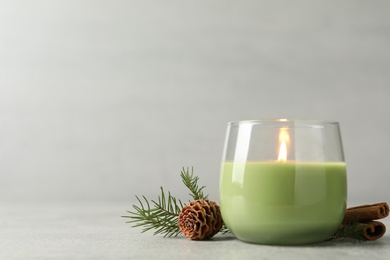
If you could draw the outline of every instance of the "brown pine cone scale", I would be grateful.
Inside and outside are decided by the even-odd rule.
[[[191,202],[182,208],[181,212],[179,215],[178,224],[181,231],[185,236],[193,240],[203,240],[208,239],[212,237],[219,232],[222,226],[222,219],[219,206],[215,202],[207,200],[203,200],[199,199]]]

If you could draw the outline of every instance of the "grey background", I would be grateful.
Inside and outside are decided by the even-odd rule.
[[[390,92],[390,1],[208,1],[204,0],[124,1],[20,1],[0,1],[0,201],[64,201],[81,200],[118,201],[133,200],[135,195],[157,196],[161,185],[178,197],[186,198],[187,192],[180,182],[180,167],[192,166],[212,199],[218,200],[219,169],[227,121],[268,118],[309,118],[340,121],[348,168],[349,200],[361,203],[388,201],[390,128],[389,112]]]

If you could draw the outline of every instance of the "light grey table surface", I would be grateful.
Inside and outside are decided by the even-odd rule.
[[[120,216],[126,214],[126,210],[130,210],[132,203],[104,202],[35,203],[19,202],[0,202],[0,259],[390,259],[390,236],[387,232],[384,237],[376,241],[360,243],[347,240],[335,240],[307,246],[268,246],[251,244],[242,242],[230,235],[219,235],[208,241],[192,241],[182,236],[174,238],[165,238],[147,233],[141,234],[140,229],[132,228]],[[390,218],[382,219],[386,226],[390,225]]]

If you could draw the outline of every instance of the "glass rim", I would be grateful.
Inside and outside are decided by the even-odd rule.
[[[339,125],[339,121],[328,120],[308,119],[299,119],[279,118],[271,118],[267,119],[261,119],[247,120],[233,121],[229,121],[228,124],[230,126],[234,125],[249,124],[255,125],[258,124],[273,124],[271,123],[280,124],[308,124],[327,125],[325,124],[332,125]]]

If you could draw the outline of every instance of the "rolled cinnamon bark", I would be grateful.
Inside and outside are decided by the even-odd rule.
[[[356,227],[354,233],[352,237],[356,238],[358,236],[364,239],[373,241],[378,239],[382,237],[385,233],[386,232],[386,228],[384,224],[378,221],[370,221],[366,223],[358,223]]]
[[[342,224],[346,225],[350,224],[353,221],[362,222],[366,222],[383,218],[387,217],[389,214],[389,207],[387,203],[385,202],[381,202],[383,203],[378,203],[374,204],[358,206],[356,207],[352,207],[347,209]]]

